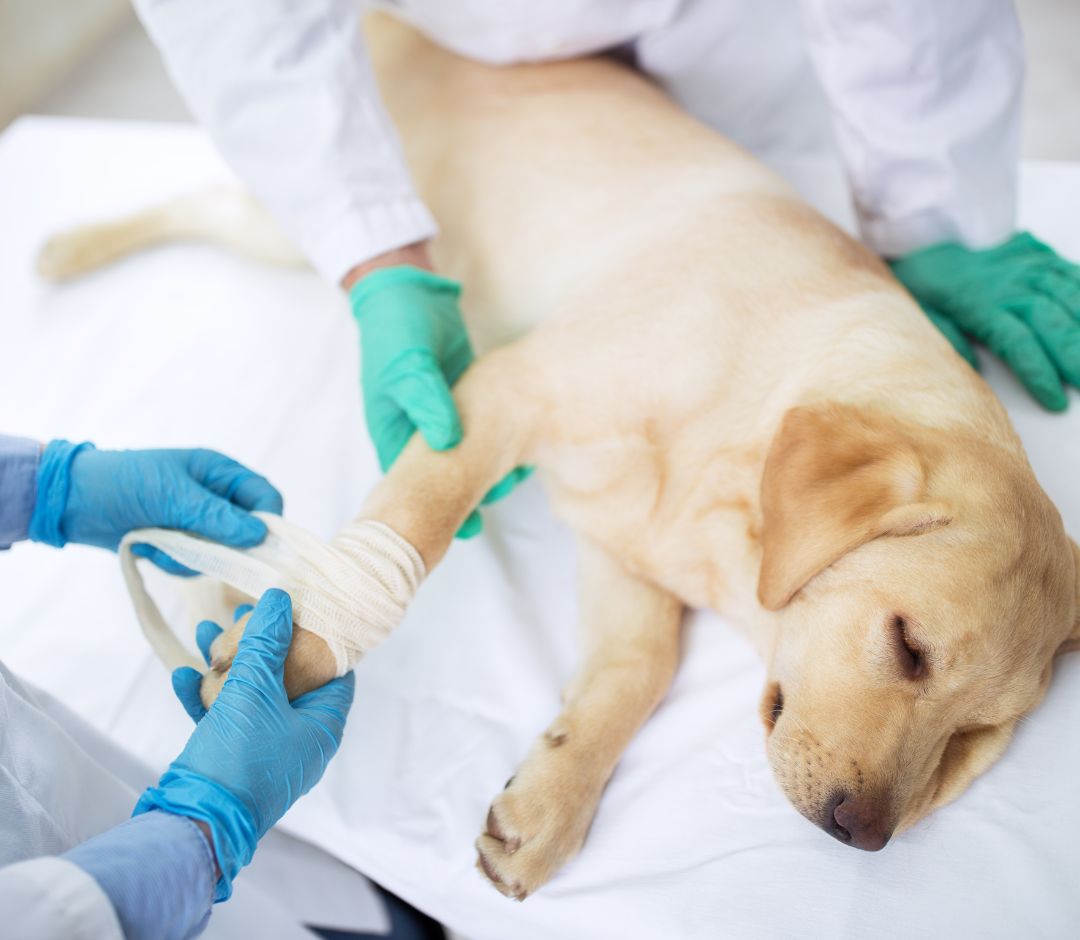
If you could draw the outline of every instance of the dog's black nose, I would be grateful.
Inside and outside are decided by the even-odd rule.
[[[892,833],[892,826],[889,820],[888,806],[885,801],[866,796],[855,796],[841,792],[831,801],[823,828],[836,839],[857,848],[869,851],[878,851],[888,843]]]

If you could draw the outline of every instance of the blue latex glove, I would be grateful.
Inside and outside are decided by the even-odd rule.
[[[123,536],[133,529],[148,527],[178,528],[235,547],[252,547],[266,538],[266,524],[251,515],[250,511],[282,512],[282,496],[269,482],[237,462],[211,450],[98,451],[90,443],[74,445],[66,441],[52,441],[44,450],[39,468],[37,497],[29,531],[30,539],[61,547],[70,542],[115,550]],[[156,549],[143,545],[132,550],[173,574],[195,574]]]
[[[157,787],[146,790],[135,807],[134,815],[157,809],[202,821],[208,825],[221,874],[214,899],[220,901],[230,897],[233,877],[251,860],[258,841],[297,799],[316,785],[339,746],[354,693],[354,678],[351,672],[289,703],[284,686],[284,663],[292,636],[292,609],[289,595],[273,588],[262,596],[246,627],[227,680],[212,707],[204,711],[198,698],[199,672],[186,667],[175,671],[173,682],[181,702],[198,723],[185,748],[160,779]],[[211,624],[202,624],[199,639],[205,653],[218,628]]]

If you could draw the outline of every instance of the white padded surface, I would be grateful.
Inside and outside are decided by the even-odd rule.
[[[629,749],[607,792],[584,850],[548,887],[521,905],[497,895],[474,870],[473,842],[492,798],[558,707],[558,691],[576,661],[571,539],[549,516],[539,486],[531,480],[515,497],[486,512],[486,537],[458,545],[422,588],[399,633],[362,663],[345,743],[321,786],[296,806],[284,825],[354,865],[473,940],[566,940],[746,937],[1071,936],[1079,921],[1080,750],[1072,721],[1080,708],[1080,655],[1061,661],[1047,701],[1021,728],[1007,755],[962,798],[873,856],[843,847],[795,814],[769,775],[756,708],[763,671],[749,647],[723,620],[701,613],[688,622],[683,664],[670,695]],[[355,331],[341,296],[309,274],[260,268],[208,248],[178,245],[156,250],[66,287],[37,282],[31,264],[39,241],[56,228],[138,207],[226,175],[199,133],[189,128],[28,119],[0,136],[0,430],[45,438],[93,439],[101,446],[213,446],[253,465],[284,490],[289,518],[327,537],[351,517],[378,474],[359,408]],[[180,749],[190,726],[134,622],[115,557],[93,550],[20,545],[0,559],[0,652],[7,664],[159,767]],[[1012,411],[1036,470],[1075,535],[1080,530],[1080,399],[1066,416],[1045,415],[995,366],[987,374]],[[1064,252],[1080,259],[1080,166],[1043,165],[1025,167],[1023,223]],[[815,202],[846,219],[842,185],[827,168],[792,168]]]

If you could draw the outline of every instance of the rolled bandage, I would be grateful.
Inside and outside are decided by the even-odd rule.
[[[118,547],[122,569],[140,623],[153,649],[170,670],[186,665],[202,670],[204,666],[190,654],[167,623],[143,583],[131,546],[138,544],[152,545],[186,567],[222,582],[255,599],[272,586],[286,590],[292,597],[294,624],[324,639],[334,656],[339,677],[349,670],[366,652],[383,641],[399,623],[426,573],[423,560],[414,547],[389,527],[376,521],[362,520],[348,525],[329,543],[273,514],[255,513],[268,526],[267,540],[253,549],[240,550],[170,529],[140,529],[129,533]]]

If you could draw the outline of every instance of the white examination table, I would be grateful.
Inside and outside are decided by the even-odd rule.
[[[334,854],[473,940],[643,940],[768,937],[1067,937],[1080,930],[1080,653],[1061,660],[1046,703],[1021,727],[1005,758],[956,802],[872,856],[842,846],[798,816],[769,775],[757,706],[764,671],[748,645],[719,617],[699,613],[688,621],[683,664],[669,696],[633,743],[606,792],[584,851],[541,892],[519,905],[497,894],[475,871],[473,844],[490,802],[558,707],[558,690],[576,662],[571,539],[549,516],[540,487],[533,481],[486,513],[487,535],[456,546],[423,588],[399,633],[358,668],[357,698],[340,754],[317,789],[298,803],[281,826]],[[106,447],[211,445],[266,473],[285,492],[288,517],[328,537],[356,511],[378,473],[361,421],[355,330],[342,296],[309,273],[261,268],[208,247],[181,245],[154,250],[65,287],[43,284],[32,273],[35,250],[57,228],[137,208],[226,175],[200,132],[187,128],[26,118],[0,136],[0,429],[7,433],[92,440]],[[76,547],[63,552],[24,543],[0,558],[0,655],[16,672],[47,690],[155,767],[162,767],[180,748],[191,726],[138,630],[113,555]],[[1080,532],[1080,398],[1064,417],[1043,414],[1000,368],[987,362],[987,374],[1009,407],[1040,478],[1076,536]],[[1022,223],[1063,252],[1080,259],[1080,166],[1041,164],[1024,167]],[[805,165],[795,175],[819,206],[844,219],[843,189],[830,174]]]

